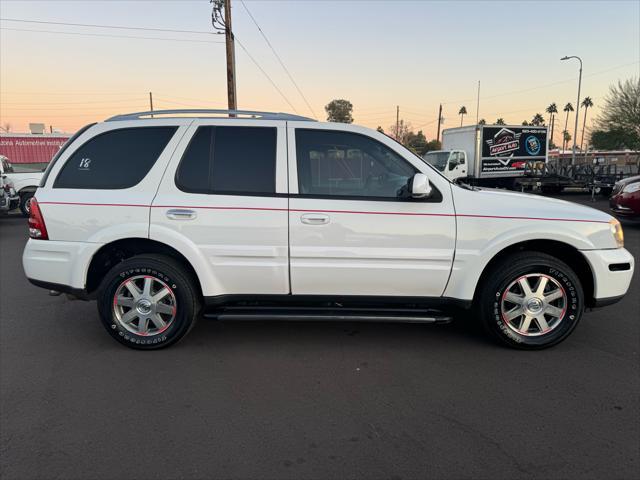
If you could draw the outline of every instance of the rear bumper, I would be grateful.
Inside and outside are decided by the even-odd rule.
[[[594,286],[594,306],[602,306],[614,303],[622,298],[627,292],[629,288],[635,265],[634,257],[624,248],[617,249],[595,250],[586,250],[581,252],[589,263],[593,274]]]
[[[103,245],[98,243],[72,242],[29,239],[23,253],[23,266],[26,276],[31,283],[41,287],[75,294],[84,290],[86,285],[87,268],[94,254]]]

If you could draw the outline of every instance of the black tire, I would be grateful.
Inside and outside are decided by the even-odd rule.
[[[20,200],[19,207],[21,211],[24,216],[28,217],[30,213],[30,203],[35,193],[36,192],[26,192],[21,194],[20,195]]]
[[[113,267],[106,275],[100,287],[98,298],[98,309],[102,324],[114,339],[127,347],[144,350],[152,350],[167,347],[177,342],[187,334],[194,325],[200,313],[201,301],[195,281],[189,273],[179,262],[168,256],[155,254],[145,254],[132,257]],[[148,277],[154,285],[162,285],[169,289],[173,312],[162,317],[168,322],[162,331],[154,323],[146,335],[130,331],[137,329],[140,319],[125,327],[126,322],[122,322],[116,314],[116,303],[116,293],[123,291],[122,286],[131,281],[145,283]]]
[[[505,258],[487,273],[474,301],[483,326],[488,333],[503,344],[513,348],[533,350],[547,348],[559,343],[568,337],[578,323],[584,310],[584,294],[580,280],[571,268],[563,262],[552,256],[537,252],[519,252]],[[523,326],[526,320],[525,314],[530,310],[522,309],[523,314],[509,322],[508,317],[511,312],[517,315],[518,305],[510,303],[507,296],[507,290],[515,295],[520,288],[523,277],[528,284],[536,279],[536,274],[546,278],[547,290],[555,289],[565,295],[559,299],[541,304],[542,324],[549,320],[548,328],[543,328],[537,318],[533,319],[529,328]],[[563,312],[555,317],[546,315],[547,304]],[[525,327],[527,333],[523,335],[521,329]],[[539,307],[533,299],[531,305]],[[530,288],[536,291],[537,283]],[[551,294],[541,298],[552,298]],[[506,307],[514,309],[505,312]]]

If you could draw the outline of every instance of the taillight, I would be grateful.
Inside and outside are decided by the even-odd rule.
[[[43,217],[37,201],[35,198],[32,198],[30,205],[30,213],[28,221],[29,225],[29,236],[33,239],[48,240],[48,235]]]

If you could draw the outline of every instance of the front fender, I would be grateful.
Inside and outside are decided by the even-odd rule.
[[[583,223],[578,227],[572,222],[549,222],[530,220],[480,219],[471,218],[459,220],[458,227],[458,236],[455,257],[450,278],[444,293],[446,297],[472,300],[481,274],[492,259],[504,249],[523,242],[538,240],[550,240],[563,243],[579,250],[594,250],[601,238],[602,224]]]

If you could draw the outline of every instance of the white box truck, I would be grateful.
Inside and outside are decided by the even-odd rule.
[[[523,176],[528,162],[546,162],[548,149],[547,128],[534,126],[478,125],[457,128],[445,129],[442,134],[442,150],[429,152],[422,158],[435,167],[446,177],[453,181],[461,181],[474,185],[515,189],[515,179]]]

